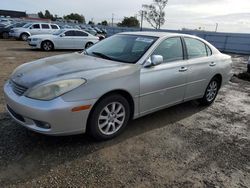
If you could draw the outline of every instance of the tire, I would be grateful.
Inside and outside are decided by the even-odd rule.
[[[9,33],[7,32],[3,32],[2,35],[3,40],[4,39],[8,39],[9,37]]]
[[[94,44],[92,42],[88,42],[85,46],[85,50],[86,49],[92,46]]]
[[[41,44],[41,49],[44,51],[52,51],[54,48],[54,46],[52,42],[50,41],[43,41]]]
[[[212,104],[215,100],[217,96],[219,90],[220,84],[219,80],[217,78],[213,78],[209,83],[207,87],[204,95],[202,99],[200,99],[200,103],[205,106],[208,106]]]
[[[89,118],[87,131],[93,138],[99,141],[104,140],[108,140],[113,138],[120,134],[123,131],[127,124],[130,118],[130,107],[128,101],[122,96],[118,94],[114,94],[116,95],[111,95],[104,98],[99,102],[97,104],[92,111]]]
[[[20,39],[24,41],[28,41],[27,40],[29,36],[29,34],[25,33],[24,33],[20,35]]]

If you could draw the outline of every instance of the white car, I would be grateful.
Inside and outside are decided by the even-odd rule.
[[[55,24],[45,23],[29,23],[25,25],[24,26],[19,28],[15,28],[11,29],[9,35],[17,39],[21,39],[21,40],[25,41],[27,40],[29,36],[43,34],[51,34],[59,30],[60,30],[60,28],[59,26]]]
[[[45,51],[50,51],[54,49],[83,49],[87,48],[96,43],[99,41],[99,38],[92,35],[84,31],[79,30],[75,29],[70,29],[64,30],[64,29],[57,32],[56,32],[51,35],[37,35],[29,37],[27,41],[29,45],[35,48],[41,49]]]

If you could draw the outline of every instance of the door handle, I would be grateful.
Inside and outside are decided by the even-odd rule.
[[[181,67],[179,70],[179,72],[184,72],[188,70],[188,68],[186,67]]]
[[[212,62],[208,65],[212,67],[217,65],[216,64],[215,62],[214,62]]]

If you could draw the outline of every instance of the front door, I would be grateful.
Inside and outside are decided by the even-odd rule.
[[[184,60],[183,47],[182,42],[180,37],[174,37],[164,40],[156,49],[152,55],[159,55],[163,56],[164,63],[157,66],[142,69],[140,77],[140,111],[141,115],[149,113],[165,107],[170,106],[182,102],[184,98],[186,88],[187,74],[188,73],[187,64],[186,60]]]

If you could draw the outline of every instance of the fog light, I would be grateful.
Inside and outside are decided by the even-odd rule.
[[[50,129],[51,128],[50,124],[45,122],[34,120],[35,123],[37,127],[39,127],[45,129]]]

